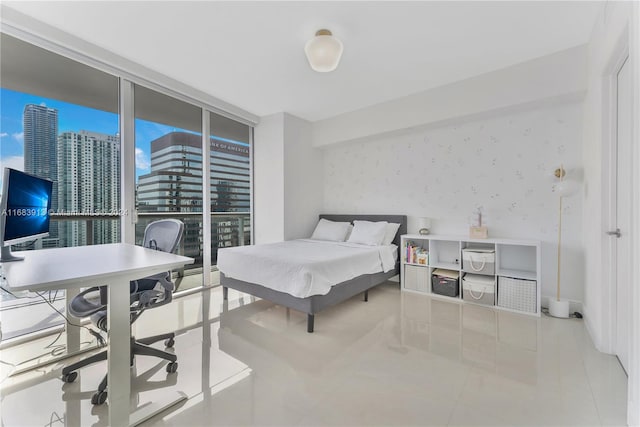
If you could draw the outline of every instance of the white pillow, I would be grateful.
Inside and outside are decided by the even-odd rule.
[[[350,222],[335,222],[324,219],[320,219],[310,239],[318,240],[335,241],[344,242],[350,227]]]
[[[374,246],[381,244],[385,236],[387,225],[386,221],[377,222],[361,221],[356,220],[354,223],[354,227],[348,240],[349,243],[356,243]]]
[[[382,242],[382,245],[388,245],[392,244],[400,226],[400,224],[396,223],[388,223],[386,228],[385,235]]]

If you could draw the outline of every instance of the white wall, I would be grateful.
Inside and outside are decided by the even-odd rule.
[[[631,292],[630,365],[628,394],[628,402],[627,421],[629,425],[640,425],[640,300],[640,263],[636,262],[632,268],[632,281],[635,285]],[[636,1],[632,7],[630,37],[631,41],[630,48],[632,63],[632,79],[635,83],[633,99],[634,110],[637,118],[640,111],[640,4]],[[635,238],[633,252],[637,257],[640,252],[640,204],[640,195],[636,190],[633,208],[636,215],[632,226],[634,229],[633,234]],[[633,180],[636,189],[640,188],[640,145],[636,143],[633,149],[633,157],[636,166],[633,175]],[[635,141],[640,141],[640,120],[634,121],[633,137]]]
[[[586,86],[586,46],[579,46],[567,50],[447,85],[313,123],[313,145],[319,147],[349,141],[354,141],[397,132],[430,124],[440,124],[466,117],[509,109],[519,105],[535,104],[553,98],[581,100]]]
[[[635,117],[640,109],[640,30],[640,13],[637,2],[608,2],[598,18],[589,44],[588,69],[588,92],[584,102],[584,149],[583,153],[585,173],[584,222],[585,250],[585,322],[593,340],[599,351],[614,352],[615,304],[615,294],[608,270],[603,265],[609,258],[611,238],[604,234],[610,227],[607,210],[610,204],[607,195],[609,168],[607,164],[608,151],[607,147],[612,138],[610,119],[610,89],[608,83],[621,49],[629,48],[632,67]],[[629,425],[640,425],[640,341],[638,337],[640,314],[639,269],[637,261],[632,267],[629,338],[629,376],[627,421]],[[634,149],[635,174],[632,185],[635,189],[636,198],[633,202],[635,215],[632,232],[635,240],[631,259],[638,259],[640,235],[639,205],[637,191],[640,186],[637,169],[640,165],[640,150],[637,143],[640,129],[636,118],[633,140],[637,142]]]
[[[255,243],[266,243],[284,240],[284,127],[284,114],[280,113],[261,118],[260,122],[254,129],[254,156],[253,160],[254,168],[254,233]]]
[[[322,152],[311,145],[311,123],[286,113],[279,113],[262,118],[255,129],[254,160],[254,209],[255,243],[274,242],[310,236],[321,212],[323,200],[323,169]]]
[[[626,35],[627,28],[631,14],[631,2],[609,2],[600,15],[593,32],[588,51],[588,91],[584,103],[583,158],[585,174],[584,211],[585,277],[585,297],[584,301],[585,319],[588,329],[597,348],[602,351],[613,352],[611,338],[612,333],[609,313],[605,313],[604,306],[608,305],[610,300],[610,283],[602,268],[602,260],[605,255],[604,251],[610,240],[604,233],[608,227],[602,212],[609,207],[608,201],[603,198],[603,180],[606,180],[608,168],[603,168],[603,160],[605,156],[605,147],[603,143],[607,138],[605,120],[608,114],[606,103],[606,81],[615,55]]]
[[[433,217],[432,233],[462,235],[468,234],[468,218],[476,206],[483,206],[490,236],[530,238],[542,240],[543,295],[555,294],[558,214],[558,199],[552,194],[553,172],[561,163],[579,179],[582,171],[582,113],[580,104],[570,103],[505,114],[479,120],[465,121],[435,129],[411,132],[403,135],[335,145],[325,150],[325,180],[324,207],[326,212],[391,213]],[[579,193],[565,200],[563,212],[562,296],[577,301],[583,300],[582,197]],[[410,220],[409,231],[414,231]]]
[[[289,114],[285,114],[285,160],[284,164],[285,170],[285,208],[284,215],[285,229],[284,236],[285,240],[309,237],[313,231],[323,207],[323,155],[322,151],[311,146],[311,123]]]

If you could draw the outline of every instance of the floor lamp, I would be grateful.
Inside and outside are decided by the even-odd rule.
[[[565,180],[566,172],[562,165],[554,173],[557,180],[552,189],[553,193],[557,195],[559,199],[558,224],[557,268],[557,281],[556,298],[551,298],[549,302],[549,314],[554,317],[565,318],[569,317],[569,300],[561,300],[560,292],[561,288],[561,261],[562,239],[562,220],[563,198],[570,196],[575,192],[576,188],[572,181]]]

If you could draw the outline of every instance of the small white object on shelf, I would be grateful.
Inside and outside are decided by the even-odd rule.
[[[470,238],[484,239],[488,237],[488,232],[487,227],[483,225],[483,221],[482,206],[478,206],[474,212],[471,217],[471,221],[469,232]]]
[[[431,219],[427,217],[419,217],[418,220],[418,233],[421,235],[427,235],[430,233],[431,223]]]

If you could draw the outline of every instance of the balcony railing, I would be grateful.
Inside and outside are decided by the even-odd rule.
[[[215,284],[217,273],[216,265],[218,248],[251,244],[251,222],[249,213],[239,213],[217,212],[211,214],[211,239],[212,271],[203,278],[203,255],[202,212],[161,212],[155,213],[145,212],[138,214],[135,236],[136,244],[141,244],[146,225],[153,221],[164,218],[174,218],[182,220],[185,224],[185,233],[177,253],[195,258],[195,263],[176,273],[179,277],[175,281],[180,292],[206,284]],[[14,245],[15,250],[31,250],[67,246],[77,246],[120,242],[120,214],[89,214],[81,215],[51,214],[50,236],[29,244]],[[29,323],[22,313],[32,312],[44,304],[41,298],[33,295],[11,295],[3,291],[0,295],[0,309],[3,319],[4,338],[10,338],[49,328],[63,322],[58,316],[35,316],[40,320]],[[64,292],[53,292],[42,294],[58,309],[64,312]],[[42,313],[49,313],[49,308],[45,306]]]
[[[51,235],[42,242],[42,247],[74,246],[110,243],[120,241],[120,228],[118,222],[122,216],[118,214],[89,214],[73,215],[52,213],[51,218]],[[145,228],[149,223],[159,219],[168,218],[181,219],[185,225],[184,235],[178,250],[179,254],[192,257],[196,260],[194,264],[188,266],[188,270],[202,268],[203,249],[202,220],[203,214],[199,212],[139,212],[135,235],[136,244],[141,244]],[[211,216],[211,239],[212,263],[216,264],[218,248],[240,246],[251,243],[250,213],[238,212],[213,212]],[[20,247],[25,250],[30,247]]]

